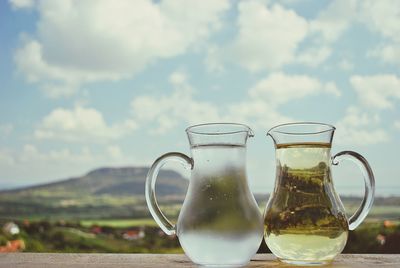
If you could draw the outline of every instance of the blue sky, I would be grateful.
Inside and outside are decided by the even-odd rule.
[[[79,175],[101,166],[149,165],[161,154],[170,151],[190,152],[184,130],[189,125],[208,122],[236,122],[248,124],[257,135],[248,143],[248,171],[250,185],[254,191],[271,191],[275,175],[273,143],[264,135],[268,129],[277,124],[296,121],[317,121],[336,125],[333,152],[348,149],[358,151],[368,159],[376,175],[378,195],[396,194],[400,189],[398,155],[400,144],[400,4],[397,0],[373,1],[313,1],[305,0],[267,1],[188,1],[178,0],[148,1],[55,1],[11,0],[0,3],[0,186],[7,187],[39,183]],[[342,193],[362,193],[362,180],[356,168],[349,163],[334,168],[335,184]]]

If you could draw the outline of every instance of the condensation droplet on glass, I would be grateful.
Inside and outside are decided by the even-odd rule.
[[[202,191],[206,191],[207,189],[211,188],[211,184],[207,184],[202,187]]]

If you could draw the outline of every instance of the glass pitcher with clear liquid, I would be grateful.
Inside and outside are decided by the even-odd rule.
[[[178,153],[167,153],[156,160],[150,169],[147,177],[145,194],[148,207],[152,215],[163,231],[169,235],[176,234],[185,253],[195,263],[208,266],[242,266],[249,262],[251,257],[256,253],[261,243],[263,235],[263,219],[256,202],[249,188],[246,173],[246,143],[248,138],[253,136],[251,129],[245,125],[222,123],[220,124],[207,124],[192,126],[186,130],[191,148],[191,157]],[[191,170],[191,174],[187,193],[175,227],[161,211],[157,203],[155,193],[155,185],[158,172],[166,161],[179,161],[186,168]]]
[[[350,151],[342,151],[331,158],[331,146],[335,127],[326,124],[312,123],[294,123],[277,126],[269,130],[268,135],[272,137],[275,144],[276,162],[276,175],[275,188],[268,201],[264,215],[264,237],[269,248],[280,260],[288,263],[301,265],[330,263],[338,253],[342,251],[346,243],[349,230],[354,230],[366,217],[373,203],[375,187],[375,183],[373,173],[367,161],[360,154]],[[343,160],[349,160],[357,164],[361,170],[365,183],[365,196],[359,209],[347,220],[343,205],[334,188],[331,173],[331,164],[336,165]]]

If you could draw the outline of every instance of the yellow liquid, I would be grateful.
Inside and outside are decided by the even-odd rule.
[[[330,144],[320,143],[307,143],[303,144],[286,144],[278,146],[276,151],[277,163],[277,175],[275,189],[267,206],[264,222],[265,238],[267,244],[271,251],[279,258],[285,261],[295,263],[308,263],[312,262],[323,263],[331,260],[342,251],[346,243],[348,235],[348,226],[343,207],[333,188],[330,170]]]
[[[271,234],[268,238],[268,246],[272,252],[278,253],[277,257],[284,260],[290,260],[306,262],[323,262],[332,260],[339,252],[341,252],[345,245],[347,240],[347,232],[342,232],[337,238],[329,238],[329,236],[305,234],[285,234],[277,235]]]

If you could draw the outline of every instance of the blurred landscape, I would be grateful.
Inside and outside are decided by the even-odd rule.
[[[20,251],[33,252],[102,252],[125,253],[132,252],[171,253],[182,252],[176,236],[166,236],[151,218],[144,199],[145,178],[148,170],[146,167],[126,167],[124,168],[101,168],[92,171],[83,176],[31,187],[0,191],[0,223],[2,227],[0,235],[0,252]],[[400,196],[391,197],[377,197],[366,221],[355,231],[351,232],[344,253],[400,253]],[[189,182],[179,174],[170,170],[162,170],[157,185],[157,196],[164,213],[172,220],[176,220]],[[342,200],[349,216],[361,203],[360,197],[344,196]],[[257,194],[256,198],[262,212],[268,199],[268,194]],[[263,242],[259,252],[270,252]]]
[[[6,0],[0,3],[0,252],[50,252],[171,253],[182,252],[177,237],[165,235],[149,214],[144,197],[145,179],[149,167],[111,167],[119,165],[147,165],[155,156],[168,151],[188,152],[184,129],[191,125],[212,122],[239,122],[250,126],[257,136],[248,145],[248,170],[254,174],[252,189],[268,192],[264,178],[267,170],[275,170],[275,158],[271,141],[267,143],[265,134],[268,129],[282,123],[306,121],[331,124],[337,127],[333,141],[335,151],[353,150],[363,155],[369,162],[379,183],[380,192],[366,220],[355,231],[351,231],[344,253],[400,253],[400,167],[398,163],[400,142],[400,0],[310,1],[301,0],[271,1],[177,1],[173,0],[109,1]],[[172,170],[163,170],[157,183],[157,197],[162,210],[172,221],[176,221],[188,186],[188,180]],[[362,189],[352,177],[357,171],[343,163],[338,171],[348,175],[341,182],[347,193],[359,193]],[[356,210],[362,201],[360,196],[341,195],[348,217]],[[268,193],[255,195],[260,211],[264,212],[268,197]],[[77,174],[89,172],[69,179],[62,174]],[[259,252],[269,252],[263,241]]]

